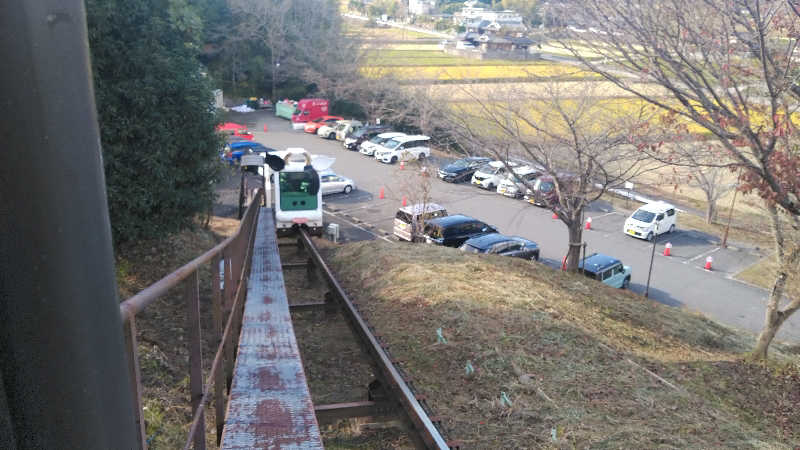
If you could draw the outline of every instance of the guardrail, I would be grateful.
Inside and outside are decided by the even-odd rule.
[[[206,435],[205,406],[213,389],[215,401],[215,420],[217,443],[221,439],[227,402],[227,395],[231,384],[237,340],[231,338],[237,336],[241,329],[243,308],[252,250],[259,210],[265,193],[260,189],[249,206],[236,233],[205,253],[120,304],[120,312],[123,324],[127,359],[131,382],[131,393],[134,401],[138,443],[140,449],[147,449],[142,398],[142,388],[137,345],[136,315],[182,282],[187,310],[189,338],[189,365],[190,389],[193,418],[185,448],[206,449]],[[207,379],[203,384],[203,362],[200,315],[200,289],[199,271],[210,262],[212,279],[212,310],[214,326],[213,332],[217,347]],[[221,261],[225,270],[220,271]],[[227,317],[223,323],[223,312]]]

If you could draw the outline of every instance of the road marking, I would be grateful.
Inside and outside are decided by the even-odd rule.
[[[376,237],[384,240],[391,243],[394,242],[384,236],[380,236],[377,234],[365,228],[361,227],[361,226],[346,219],[332,212],[327,213],[331,215],[365,232]]]
[[[587,214],[587,217],[591,217],[592,219],[593,220],[605,217],[611,215],[619,214],[615,211],[611,211],[613,212],[608,212],[608,213],[597,216],[588,216]]]
[[[716,247],[710,251],[701,253],[690,259],[686,260],[681,263],[686,264],[687,264],[696,260],[704,256],[709,255],[718,251],[722,248],[720,247]]]

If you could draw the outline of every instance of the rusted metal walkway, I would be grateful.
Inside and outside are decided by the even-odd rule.
[[[254,245],[238,351],[221,445],[223,449],[283,448],[302,449],[323,449],[320,433],[294,333],[284,283],[272,210],[268,208],[261,208],[259,215]]]

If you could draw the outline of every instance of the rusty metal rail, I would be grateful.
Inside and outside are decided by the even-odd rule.
[[[458,448],[458,443],[448,443],[444,438],[439,428],[429,416],[428,408],[423,405],[425,399],[415,393],[400,370],[394,364],[384,344],[375,336],[367,322],[362,317],[358,310],[323,259],[310,237],[304,230],[300,230],[300,240],[310,256],[312,261],[322,273],[334,296],[339,302],[348,320],[367,350],[372,356],[381,372],[382,377],[396,398],[425,447],[433,449],[443,449]]]
[[[193,417],[185,448],[206,449],[206,435],[205,407],[213,390],[215,402],[216,434],[218,444],[222,433],[228,392],[230,388],[237,342],[233,337],[238,336],[242,323],[242,308],[259,210],[265,194],[263,190],[259,190],[247,210],[236,233],[205,253],[120,304],[120,312],[123,324],[128,365],[131,377],[131,393],[134,401],[138,443],[140,449],[147,449],[143,411],[141,376],[139,364],[136,324],[136,314],[183,282],[183,287],[187,310],[187,329],[189,333],[190,399]],[[212,332],[217,345],[215,354],[205,384],[203,378],[202,332],[200,318],[200,284],[199,271],[209,262],[212,276],[211,287],[211,300],[214,328]],[[223,279],[219,280],[221,263]]]

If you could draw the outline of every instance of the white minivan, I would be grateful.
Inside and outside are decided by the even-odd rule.
[[[671,233],[675,230],[676,224],[676,208],[672,205],[661,201],[646,204],[637,209],[624,223],[623,232],[628,235],[642,239],[651,240],[658,235],[666,233]]]
[[[362,142],[359,147],[359,152],[364,155],[370,156],[374,156],[374,152],[381,144],[394,138],[400,136],[405,136],[405,133],[397,132],[387,132],[379,134],[368,141]]]
[[[406,136],[399,136],[391,139],[377,146],[374,152],[375,159],[384,163],[393,164],[400,161],[422,160],[430,156],[430,137],[421,135],[408,135]]]

